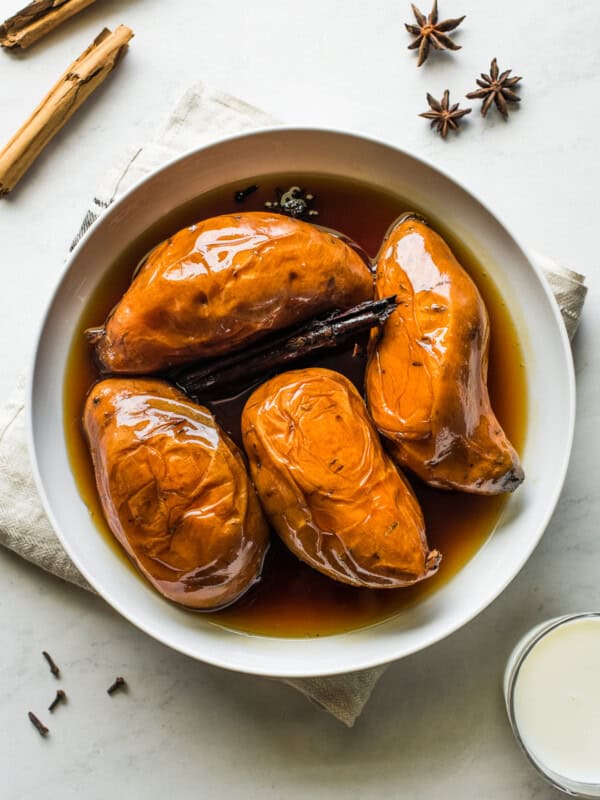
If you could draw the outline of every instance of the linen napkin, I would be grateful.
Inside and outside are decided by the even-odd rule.
[[[155,140],[128,153],[113,169],[95,195],[85,215],[80,229],[73,241],[71,249],[104,210],[120,195],[148,173],[179,154],[221,136],[277,123],[274,118],[234,97],[211,91],[199,83],[188,90],[169,118],[165,127]],[[0,409],[0,543],[34,564],[55,575],[88,590],[93,590],[67,556],[44,514],[31,473],[26,442],[23,376],[9,401]],[[349,727],[355,724],[385,666],[339,676],[285,681]],[[575,334],[587,290],[582,276],[558,265],[549,258],[532,254],[533,258],[542,266],[562,312],[570,338]]]

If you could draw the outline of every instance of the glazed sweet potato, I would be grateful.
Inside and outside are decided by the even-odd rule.
[[[219,355],[237,348],[274,330],[286,327],[330,309],[351,307],[373,296],[373,276],[360,256],[341,239],[308,223],[271,213],[252,212],[212,218],[182,230],[153,250],[101,330],[95,329],[89,333],[102,368],[111,373],[147,374],[191,360]]]
[[[458,262],[444,240],[421,219],[407,214],[392,228],[382,246],[377,260],[376,297],[397,294],[397,309],[388,320],[371,350],[366,376],[366,389],[369,409],[379,431],[390,440],[393,457],[433,486],[482,494],[495,494],[514,490],[525,479],[518,457],[492,410],[487,387],[489,323],[486,307],[474,283]]]
[[[288,548],[300,559],[331,578],[356,586],[376,588],[394,588],[408,585],[432,575],[437,569],[440,558],[438,553],[428,549],[422,512],[411,489],[382,447],[357,390],[343,375],[326,369],[310,368],[281,374],[258,388],[249,398],[242,416],[242,433],[252,475],[263,507],[273,526]]]
[[[240,453],[216,423],[209,411],[188,401],[183,394],[162,381],[113,378],[96,384],[88,396],[84,411],[84,427],[90,446],[98,489],[106,519],[113,533],[138,568],[161,594],[181,605],[196,609],[209,609],[230,604],[254,583],[260,571],[268,542],[268,529]]]

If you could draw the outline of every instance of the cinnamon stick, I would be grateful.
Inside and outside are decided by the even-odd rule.
[[[63,22],[93,3],[96,0],[34,0],[28,5],[19,11],[0,25],[0,46],[10,49],[15,48],[25,49],[39,40]]]
[[[73,114],[113,70],[134,34],[128,27],[121,25],[112,32],[105,28],[94,41],[65,72],[23,125],[0,152],[0,197],[11,191],[45,147]]]
[[[241,388],[256,378],[276,369],[287,368],[297,360],[339,347],[358,334],[371,328],[383,325],[396,307],[396,297],[392,296],[381,300],[367,301],[344,311],[337,311],[322,319],[312,320],[295,329],[249,346],[245,349],[203,364],[192,365],[176,371],[171,376],[179,387],[193,399],[198,399],[204,395],[229,387]]]

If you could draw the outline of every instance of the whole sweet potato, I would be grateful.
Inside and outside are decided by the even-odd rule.
[[[311,368],[284,373],[275,377],[257,389],[248,400],[242,416],[242,432],[253,478],[263,507],[277,533],[296,556],[329,577],[351,585],[378,588],[394,588],[409,585],[429,576],[437,570],[440,554],[428,549],[422,512],[411,489],[392,461],[384,452],[357,390],[343,375],[326,369]]]
[[[378,429],[391,443],[390,450],[398,463],[409,468],[432,486],[482,494],[495,494],[514,490],[525,478],[518,457],[492,410],[487,387],[489,324],[487,311],[475,284],[458,262],[445,241],[422,220],[414,215],[406,215],[391,230],[381,248],[377,263],[376,297],[397,295],[397,306],[371,350],[366,376],[366,390],[369,409]]]
[[[260,571],[268,542],[268,529],[239,451],[218,426],[209,411],[188,401],[184,395],[163,381],[115,378],[102,381],[93,387],[86,401],[83,420],[92,455],[97,485],[103,508],[110,529],[139,569],[161,594],[181,605],[197,609],[221,607],[232,602],[254,583]]]
[[[360,256],[341,239],[308,223],[271,213],[251,212],[212,218],[182,230],[153,250],[103,327],[89,332],[104,370],[114,373],[145,374],[196,359],[219,355],[237,348],[274,330],[286,327],[330,309],[351,307],[373,296],[373,276]]]

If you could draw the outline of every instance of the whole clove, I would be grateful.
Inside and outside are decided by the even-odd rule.
[[[42,651],[42,654],[48,663],[50,668],[51,673],[57,678],[61,677],[60,676],[60,670],[50,655],[47,651]]]
[[[38,731],[42,737],[46,737],[49,733],[49,729],[45,726],[33,712],[29,711],[28,716],[31,722]]]
[[[234,193],[234,198],[236,202],[241,203],[251,194],[258,190],[258,185],[251,185],[247,187]]]
[[[60,702],[66,702],[66,693],[62,689],[58,689],[55,697],[47,709],[52,713],[57,706]]]
[[[118,690],[121,690],[125,688],[126,682],[124,678],[119,676],[115,680],[111,686],[107,690],[107,692],[110,696]]]
[[[259,342],[245,349],[206,364],[187,367],[172,376],[179,387],[194,399],[206,394],[234,386],[241,389],[256,378],[277,369],[284,367],[288,368],[290,364],[305,357],[336,348],[358,334],[373,327],[382,326],[396,307],[395,295],[381,300],[367,301],[347,310],[335,312],[322,319],[312,320],[291,331]]]

